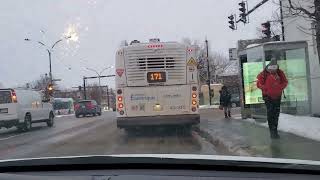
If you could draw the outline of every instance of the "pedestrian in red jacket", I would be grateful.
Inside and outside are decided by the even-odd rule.
[[[271,138],[273,139],[277,139],[279,138],[278,129],[278,123],[280,111],[281,96],[288,83],[288,81],[283,71],[279,69],[279,65],[278,65],[276,60],[272,59],[271,61],[266,67],[257,77],[257,87],[262,90],[263,99],[264,99],[267,109],[267,117],[270,133]]]

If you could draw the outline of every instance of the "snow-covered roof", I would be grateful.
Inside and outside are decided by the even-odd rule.
[[[230,61],[230,64],[226,67],[225,71],[221,74],[218,76],[229,76],[238,75],[239,71],[239,66],[238,61],[234,60],[235,61]]]

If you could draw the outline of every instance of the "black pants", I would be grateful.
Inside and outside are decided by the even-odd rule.
[[[271,136],[278,135],[278,123],[280,111],[280,108],[281,98],[279,98],[275,100],[268,97],[265,97],[265,102],[267,109],[267,116],[268,124]]]

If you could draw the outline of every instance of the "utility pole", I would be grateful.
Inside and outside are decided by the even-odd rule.
[[[83,89],[84,93],[83,91],[84,95],[84,99],[86,100],[87,99],[86,92],[86,77],[83,77]]]
[[[107,86],[107,92],[106,90],[107,94],[107,102],[108,110],[111,108],[109,107],[110,105],[109,91],[109,89],[108,84]]]
[[[285,37],[284,26],[283,18],[284,20],[283,15],[283,13],[282,0],[279,0],[280,10],[280,19],[281,23],[282,37],[282,41],[285,41]]]
[[[66,40],[71,38],[71,36],[66,36],[61,39],[57,40],[51,47],[46,45],[46,44],[40,41],[35,41],[28,38],[23,39],[26,41],[28,41],[35,42],[46,48],[47,53],[48,51],[49,63],[49,72],[50,84],[54,83],[53,82],[52,73],[51,55],[55,46],[61,42],[66,39]]]
[[[53,79],[52,74],[52,70],[51,57],[51,51],[47,49],[48,54],[49,58],[49,74],[50,82],[52,85]]]
[[[212,98],[211,93],[211,86],[210,88],[211,82],[211,76],[210,71],[209,56],[208,42],[207,38],[205,41],[206,45],[206,51],[207,67],[207,76],[208,74],[207,79],[207,81],[209,93],[209,104],[211,107],[212,103],[211,105],[212,101],[211,103]]]

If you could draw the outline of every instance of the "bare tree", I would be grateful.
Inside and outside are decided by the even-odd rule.
[[[215,82],[217,82],[217,76],[225,71],[225,70],[229,64],[229,62],[228,58],[221,53],[213,51],[209,51],[209,68],[211,77],[209,78],[211,79]],[[203,44],[202,47],[197,40],[192,41],[191,39],[187,38],[182,38],[182,43],[186,45],[196,45],[199,47],[198,58],[197,56],[198,62],[198,66],[200,79],[201,83],[206,83],[207,79],[207,69],[206,52],[206,48]]]
[[[300,27],[299,29],[302,31],[306,30],[305,32],[313,36],[315,36],[316,40],[316,45],[318,54],[318,58],[320,61],[320,0],[284,0],[284,2],[287,1],[286,5],[283,5],[283,7],[288,16],[295,17],[301,17],[306,19],[304,20],[310,21],[311,26],[309,29],[309,33],[308,30]]]

